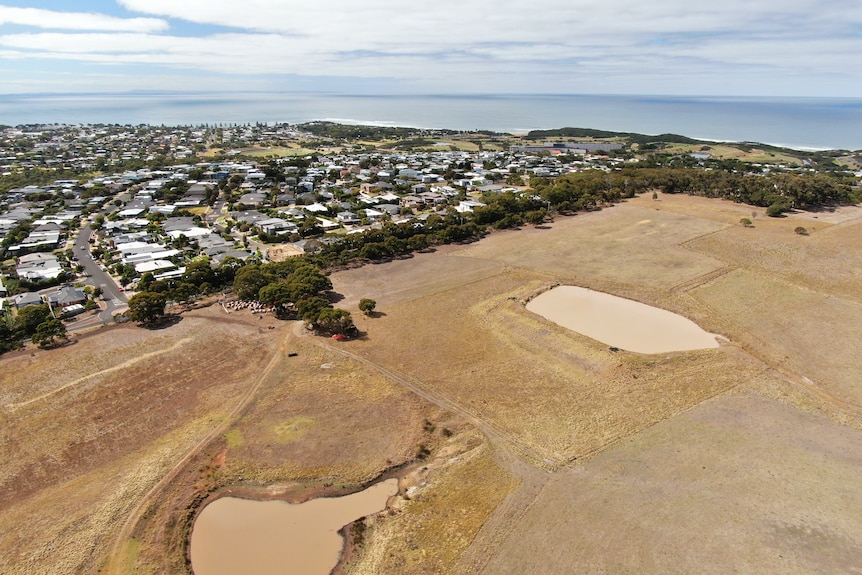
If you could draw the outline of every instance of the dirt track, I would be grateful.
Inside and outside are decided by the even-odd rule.
[[[860,562],[862,510],[853,478],[859,473],[862,388],[854,375],[862,372],[857,346],[862,296],[854,277],[862,219],[836,215],[833,223],[805,216],[810,236],[792,233],[799,221],[756,218],[753,230],[737,224],[752,208],[714,200],[664,196],[556,221],[550,228],[497,233],[481,242],[331,276],[347,308],[368,296],[378,301],[376,318],[353,313],[366,338],[338,344],[296,334],[296,325],[208,308],[185,313],[180,324],[154,332],[126,325],[94,333],[63,349],[0,358],[0,458],[0,562],[12,572],[183,572],[189,524],[200,505],[223,489],[240,489],[257,497],[301,498],[350,491],[385,473],[402,473],[403,497],[392,511],[372,520],[342,573],[523,572],[683,572],[713,565],[716,571],[847,572]],[[717,350],[647,356],[615,351],[528,313],[520,302],[555,282],[591,287],[675,311],[732,340]]]

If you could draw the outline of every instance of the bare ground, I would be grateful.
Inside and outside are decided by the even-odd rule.
[[[661,571],[846,572],[859,563],[860,509],[854,478],[859,472],[862,419],[859,354],[859,220],[851,216],[766,218],[754,208],[717,200],[663,195],[656,202],[645,196],[600,212],[559,219],[549,227],[500,233],[468,246],[450,246],[413,258],[336,273],[331,277],[347,308],[364,296],[378,300],[375,317],[354,316],[366,337],[342,344],[303,335],[291,324],[209,308],[185,313],[180,324],[157,332],[126,326],[102,330],[58,351],[14,354],[0,359],[0,457],[0,563],[11,573],[54,572],[157,573],[185,571],[190,523],[203,504],[229,490],[249,497],[293,500],[352,491],[385,475],[399,476],[401,490],[389,511],[347,530],[352,547],[338,572],[353,573],[657,572]],[[525,311],[524,300],[556,283],[571,283],[620,295],[680,313],[730,340],[716,350],[654,355],[619,353]],[[754,229],[738,225],[754,212]],[[807,237],[793,233],[800,223],[810,230]]]

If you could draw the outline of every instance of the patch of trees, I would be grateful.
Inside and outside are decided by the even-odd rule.
[[[172,203],[181,199],[189,189],[188,181],[175,179],[177,180],[170,180],[155,192],[154,198],[158,200],[163,200],[169,203]]]
[[[357,261],[385,261],[429,248],[437,245],[476,240],[487,234],[487,227],[476,223],[470,214],[460,214],[451,208],[445,215],[432,214],[423,222],[413,220],[399,223],[386,222],[381,229],[369,229],[360,233],[347,235],[333,242],[324,245],[322,249],[307,258],[321,268],[327,268],[344,265]]]
[[[13,189],[29,186],[31,185],[38,186],[49,184],[58,179],[76,179],[85,172],[83,170],[73,169],[49,168],[45,169],[39,168],[28,168],[21,170],[13,171],[7,175],[0,176],[0,194],[5,193]]]
[[[838,174],[805,173],[746,174],[716,170],[668,168],[642,168],[622,170],[617,177],[624,177],[627,173],[637,178],[637,182],[670,194],[678,193],[728,199],[738,202],[767,208],[770,215],[775,216],[795,208],[807,208],[829,205],[857,203],[861,200],[858,190],[853,189],[851,180]]]
[[[606,172],[598,170],[591,170],[582,172],[567,174],[553,180],[535,178],[531,180],[532,188],[541,201],[553,210],[565,213],[594,210],[648,190],[652,187],[649,180],[632,171],[626,170],[615,172]]]
[[[372,126],[346,125],[329,122],[318,121],[299,125],[298,128],[319,137],[325,137],[337,139],[360,139],[372,141],[387,139],[406,139],[422,132],[415,128]]]
[[[200,296],[212,294],[233,284],[235,273],[245,265],[241,260],[231,257],[226,259],[214,269],[207,257],[188,263],[183,275],[178,278],[155,280],[153,274],[149,272],[143,274],[136,287],[138,292],[153,292],[161,295],[168,301],[187,303]]]
[[[34,343],[43,348],[51,347],[60,341],[67,340],[66,328],[62,321],[53,317],[47,304],[28,306],[19,310],[14,318],[9,315],[5,316],[0,323],[0,354],[11,350],[19,348],[28,337]]]
[[[285,261],[245,265],[237,271],[233,284],[234,291],[240,299],[255,300],[274,307],[278,316],[285,317],[292,315],[303,320],[314,332],[326,334],[351,334],[355,329],[350,313],[345,310],[335,308],[329,300],[324,296],[332,287],[331,281],[312,263],[302,258],[292,258]]]
[[[527,133],[526,140],[538,140],[557,137],[608,139],[613,138],[624,138],[631,144],[645,144],[672,143],[695,144],[708,143],[702,141],[675,134],[648,135],[636,133],[607,131],[591,129],[566,127],[558,129],[544,130],[534,130]]]

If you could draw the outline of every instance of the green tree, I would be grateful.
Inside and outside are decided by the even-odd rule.
[[[60,319],[50,319],[38,325],[35,332],[31,338],[32,342],[42,348],[52,347],[59,340],[65,341],[68,339],[66,327]]]
[[[776,197],[773,201],[767,208],[766,214],[771,217],[779,217],[786,212],[792,209],[792,202],[788,198],[782,197]]]
[[[151,272],[145,272],[141,277],[137,285],[137,291],[149,291],[151,287],[155,280],[154,274]]]
[[[373,312],[376,307],[376,301],[372,299],[368,298],[362,298],[359,302],[358,307],[365,315],[369,315]]]
[[[19,310],[15,322],[15,327],[20,337],[25,338],[29,337],[36,333],[37,327],[44,322],[52,318],[48,306],[44,305],[28,306]]]
[[[192,301],[198,294],[198,288],[193,284],[181,281],[168,292],[172,300],[186,304]]]
[[[209,259],[206,258],[189,263],[186,267],[186,269],[182,276],[182,281],[192,284],[196,286],[200,286],[204,283],[213,283],[216,279],[216,275],[211,266]]]
[[[13,329],[7,321],[0,320],[0,354],[7,352],[20,346],[20,340],[16,337]]]
[[[166,298],[163,294],[154,292],[141,292],[134,295],[128,302],[129,312],[129,316],[132,320],[144,325],[149,325],[155,323],[165,315]]]
[[[331,307],[330,302],[323,298],[315,296],[301,299],[295,302],[298,314],[306,323],[313,326],[322,311]]]
[[[547,211],[543,208],[542,209],[530,211],[526,212],[524,217],[525,221],[533,225],[539,225],[543,223],[547,215]]]
[[[351,315],[348,311],[341,309],[331,307],[321,311],[316,320],[312,325],[314,331],[326,334],[335,334],[346,335],[355,329]]]
[[[282,306],[293,301],[293,288],[285,282],[275,282],[267,285],[260,289],[258,296],[259,301],[268,305],[277,305]]]
[[[252,300],[257,298],[259,293],[260,289],[269,284],[273,279],[272,275],[264,271],[259,264],[249,264],[239,269],[234,277],[233,286],[238,297],[243,300]]]

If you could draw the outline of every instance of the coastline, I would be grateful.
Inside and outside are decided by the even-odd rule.
[[[77,124],[131,124],[170,125],[302,123],[322,119],[348,124],[413,127],[429,129],[486,130],[514,133],[571,126],[647,134],[673,133],[715,142],[756,142],[802,150],[862,149],[862,134],[854,127],[862,125],[862,98],[713,97],[709,96],[494,94],[478,95],[365,95],[301,92],[132,92],[93,94],[0,94],[0,125]]]

